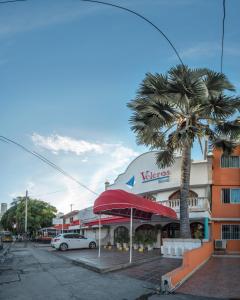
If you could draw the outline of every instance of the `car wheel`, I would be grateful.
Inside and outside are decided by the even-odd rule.
[[[96,243],[94,242],[90,242],[89,247],[91,249],[97,248],[96,247]]]
[[[62,243],[59,248],[61,251],[66,251],[68,249],[68,245],[66,243]]]

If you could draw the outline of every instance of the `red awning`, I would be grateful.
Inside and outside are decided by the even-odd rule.
[[[70,224],[63,224],[63,226],[60,224],[56,225],[54,225],[54,228],[57,229],[62,230],[62,227],[64,229],[68,229],[69,225]]]
[[[80,220],[76,220],[72,221],[69,225],[70,226],[80,225]]]
[[[103,218],[101,219],[101,223],[102,225],[107,224],[123,223],[128,222],[128,224],[130,219],[126,217],[112,216],[114,217]],[[99,220],[93,220],[95,221],[91,221],[87,223],[84,224],[87,226],[92,226],[97,225],[99,224]]]
[[[156,202],[150,200],[122,190],[107,190],[100,195],[95,201],[93,211],[96,214],[104,214],[120,216],[125,217],[130,217],[131,208],[133,208],[133,218],[136,219],[150,220],[153,214],[173,219],[177,218],[176,212],[172,209]]]

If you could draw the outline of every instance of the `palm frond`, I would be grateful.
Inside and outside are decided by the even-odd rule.
[[[239,108],[239,98],[237,97],[233,97],[224,95],[220,95],[217,97],[209,97],[208,102],[202,105],[202,107],[200,115],[202,118],[211,118],[217,120],[224,120],[229,117],[236,113]]]
[[[141,84],[139,89],[138,92],[138,96],[143,97],[145,97],[151,95],[163,95],[168,92],[168,83],[167,76],[165,76],[161,74],[156,73],[156,74],[147,73],[145,78]]]
[[[221,122],[220,124],[216,125],[215,130],[216,131],[218,135],[223,135],[227,136],[232,139],[235,140],[236,140],[240,139],[240,118],[238,118],[232,121]]]
[[[163,150],[157,153],[156,156],[156,160],[157,164],[159,167],[160,168],[164,168],[170,166],[174,163],[175,159],[174,158],[173,152],[169,149],[170,150]]]
[[[210,140],[210,144],[212,148],[220,150],[222,150],[224,155],[231,155],[236,147],[237,147],[238,143],[235,142],[229,139],[218,137],[220,138],[213,139],[215,140]]]
[[[234,85],[231,84],[227,77],[227,76],[222,73],[219,73],[214,71],[208,70],[208,71],[205,77],[204,76],[204,81],[208,89],[210,95],[213,97],[219,96],[224,90],[235,91],[235,89]]]

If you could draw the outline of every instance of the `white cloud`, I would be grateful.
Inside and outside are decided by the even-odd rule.
[[[42,28],[53,25],[58,24],[69,22],[92,14],[98,10],[102,8],[95,6],[77,5],[68,5],[68,2],[64,5],[56,5],[52,2],[51,5],[36,5],[32,6],[27,9],[24,5],[16,7],[13,9],[5,11],[5,15],[1,15],[0,26],[0,36],[6,36],[18,33],[30,31]]]
[[[216,52],[220,54],[221,49],[221,45],[219,43],[211,42],[203,42],[195,45],[191,47],[185,49],[180,52],[180,56],[184,59],[190,58],[205,57],[212,57],[216,56]],[[224,55],[240,56],[240,51],[238,45],[235,46],[233,45],[231,46],[225,46],[224,49]]]
[[[49,152],[59,154],[53,159],[56,164],[92,190],[100,194],[104,189],[104,183],[107,178],[111,182],[121,173],[126,169],[128,165],[139,153],[119,142],[110,144],[110,143],[91,142],[83,139],[75,139],[68,136],[55,135],[45,136],[34,133],[31,138],[35,145]],[[35,176],[30,180],[33,184],[32,194],[37,195],[42,195],[41,199],[46,201],[57,207],[59,211],[69,212],[70,208],[70,204],[74,204],[74,209],[82,209],[92,205],[97,196],[80,186],[75,182],[66,177],[61,174],[56,172],[45,176]],[[59,194],[50,192],[60,190]],[[79,159],[79,155],[83,155],[82,159]],[[45,167],[43,172],[46,172]]]
[[[57,154],[61,151],[66,152],[71,152],[80,155],[84,153],[90,152],[103,153],[102,145],[98,144],[89,142],[82,140],[77,140],[70,137],[62,136],[56,134],[45,137],[40,135],[36,133],[32,133],[32,141],[33,141],[35,145],[41,146],[41,147],[49,150],[53,152],[51,153]]]

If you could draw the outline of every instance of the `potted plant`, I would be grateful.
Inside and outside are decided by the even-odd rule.
[[[138,240],[139,246],[138,250],[139,252],[143,252],[144,250],[144,235],[143,234],[139,232],[138,235]]]
[[[121,246],[122,240],[120,236],[117,236],[115,240],[117,249],[121,250],[119,249],[122,248],[122,244]]]
[[[153,250],[153,246],[157,239],[156,234],[153,232],[149,234],[145,237],[145,241],[144,242],[148,250],[149,251]]]
[[[139,244],[138,245],[139,241],[138,237],[137,232],[133,237],[133,248],[134,250],[138,250]]]
[[[129,236],[127,232],[125,232],[122,236],[122,238],[123,248],[127,250],[129,249],[128,242],[129,244]]]
[[[125,249],[129,249],[128,240],[129,239],[125,239],[123,243],[123,248]]]
[[[112,248],[112,246],[110,242],[107,243],[107,247],[110,251]]]
[[[153,250],[153,244],[154,242],[152,237],[151,236],[147,236],[145,240],[145,244],[148,250],[149,251]]]

